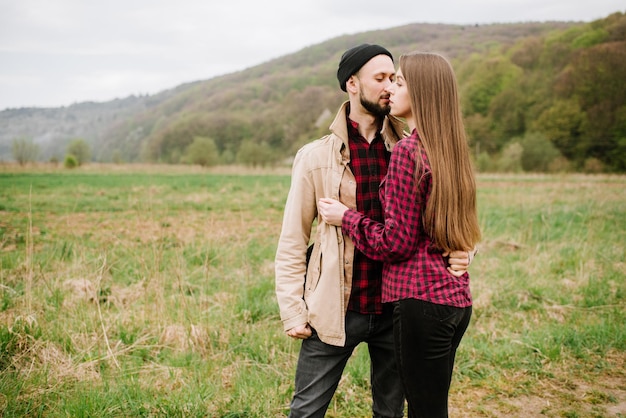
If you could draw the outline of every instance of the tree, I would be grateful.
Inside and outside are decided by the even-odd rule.
[[[544,135],[540,133],[529,132],[521,139],[520,143],[523,149],[521,157],[521,165],[524,171],[543,172],[550,171],[552,165],[555,160],[561,156],[560,152],[556,148],[552,142]]]
[[[78,165],[81,165],[88,162],[91,158],[91,154],[89,146],[84,139],[77,138],[70,142],[67,148],[67,154],[71,155],[75,158]]]
[[[626,94],[623,83],[626,78],[626,41],[602,44],[586,49],[572,61],[574,88],[573,94],[579,98],[582,110],[587,113],[587,120],[581,140],[585,150],[584,157],[594,157],[613,168],[617,168],[621,164],[613,156],[609,158],[618,149],[621,138],[619,132],[623,123],[620,114],[620,109],[626,106]]]
[[[575,99],[567,100],[556,100],[550,108],[546,109],[534,123],[532,127],[534,131],[543,133],[559,150],[563,155],[569,159],[581,161],[585,156],[587,149],[582,147],[580,138],[586,118],[586,116]]]
[[[237,162],[247,165],[250,165],[254,167],[259,166],[265,167],[265,166],[274,164],[275,160],[274,156],[275,154],[268,144],[264,143],[258,143],[248,140],[243,141],[237,154]]]
[[[477,156],[482,152],[495,153],[498,148],[496,139],[491,129],[492,122],[491,119],[478,113],[475,113],[464,118],[464,122],[468,137],[470,147],[474,148]]]
[[[111,159],[113,163],[118,164],[120,164],[124,162],[121,151],[118,149],[114,149],[111,155]]]
[[[525,112],[527,107],[525,103],[524,95],[520,92],[519,88],[510,88],[503,91],[493,98],[491,102],[489,115],[494,126],[495,136],[502,141],[507,141],[514,137],[523,135],[525,128]]]
[[[479,113],[486,116],[489,110],[492,99],[508,87],[511,86],[522,77],[523,71],[507,59],[499,56],[485,58],[474,58],[478,63],[470,63],[468,67],[474,67],[471,73],[464,82],[462,89],[463,107],[468,114]],[[466,67],[460,73],[465,73],[469,71]]]
[[[521,41],[512,48],[511,57],[511,62],[523,69],[532,70],[538,66],[541,57],[541,53],[544,48],[543,39],[533,36]]]
[[[499,160],[498,165],[499,171],[506,172],[521,172],[522,170],[521,157],[522,159],[523,150],[522,146],[518,142],[514,142],[509,144],[505,147]]]
[[[32,139],[20,138],[16,138],[13,142],[12,146],[13,156],[20,165],[24,165],[28,162],[32,162],[36,160],[39,155],[39,146],[32,141]]]
[[[497,167],[492,157],[486,152],[481,152],[476,156],[475,162],[476,168],[478,172],[491,172],[496,171]]]
[[[183,160],[187,163],[200,165],[203,166],[215,166],[219,161],[219,152],[216,144],[213,139],[205,137],[197,136],[189,146],[187,146]]]

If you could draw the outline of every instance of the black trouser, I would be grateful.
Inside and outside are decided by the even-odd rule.
[[[448,417],[448,395],[457,348],[469,324],[472,311],[472,307],[462,308],[436,304],[415,299],[406,299],[394,303],[393,321],[396,357],[408,404],[408,418],[431,418]]]
[[[404,397],[403,388],[396,366],[391,306],[387,307],[382,315],[369,315],[348,311],[345,318],[346,340],[345,346],[341,347],[329,345],[321,341],[314,330],[310,339],[303,340],[296,371],[295,392],[291,405],[290,418],[323,418],[338,385],[347,362],[356,347],[363,342],[367,343],[371,361],[370,372],[372,395],[372,416],[376,418],[381,417],[403,417]]]

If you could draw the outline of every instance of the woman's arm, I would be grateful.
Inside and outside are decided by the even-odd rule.
[[[418,191],[414,183],[415,160],[414,153],[415,140],[406,146],[408,141],[402,141],[395,146],[391,157],[384,187],[384,210],[385,222],[381,223],[373,220],[354,210],[350,210],[340,203],[327,199],[321,199],[318,203],[318,210],[324,221],[334,225],[342,225],[343,232],[349,235],[358,249],[370,258],[387,262],[397,262],[407,259],[414,253],[420,238],[420,223],[421,211],[420,202],[424,199],[418,198]],[[421,187],[420,193],[427,190]]]
[[[323,220],[331,225],[342,226],[344,232],[352,238],[356,247],[369,257],[376,260],[390,262],[401,261],[411,256],[417,246],[420,237],[422,205],[425,205],[430,189],[430,177],[424,178],[421,184],[416,189],[414,178],[416,163],[413,148],[397,144],[392,154],[384,188],[385,194],[384,204],[385,224],[375,221],[333,199],[323,198],[318,201],[318,210]],[[477,251],[475,250],[469,252],[459,250],[443,254],[448,260],[448,271],[455,276],[460,277],[465,273]],[[409,140],[401,144],[408,145]]]

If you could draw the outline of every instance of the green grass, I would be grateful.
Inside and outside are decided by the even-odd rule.
[[[4,417],[40,416],[51,417],[135,416],[156,417],[283,417],[288,413],[299,344],[283,335],[274,294],[273,260],[289,183],[289,174],[257,172],[237,175],[182,168],[103,167],[72,170],[0,170],[0,414]],[[480,175],[478,201],[484,238],[471,269],[474,317],[459,350],[450,399],[452,416],[483,417],[607,417],[626,416],[625,354],[626,350],[626,176]],[[370,417],[369,362],[366,347],[359,347],[348,365],[327,416],[332,417]]]

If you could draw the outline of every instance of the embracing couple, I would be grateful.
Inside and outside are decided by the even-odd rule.
[[[361,44],[343,53],[337,72],[339,86],[349,95],[330,127],[331,133],[302,147],[295,157],[276,258],[276,293],[285,332],[290,337],[302,340],[295,378],[295,389],[290,408],[290,417],[324,417],[347,362],[358,343],[367,343],[371,361],[372,417],[403,417],[406,398],[409,417],[448,417],[448,395],[456,351],[471,319],[472,303],[467,270],[480,237],[476,206],[476,187],[460,109],[456,77],[448,60],[434,53],[411,53],[400,56],[397,70],[391,53],[381,45]],[[315,243],[307,258],[310,240]]]

